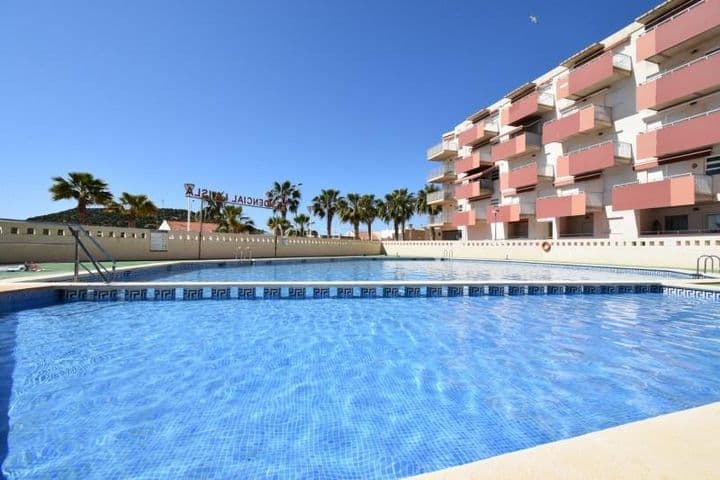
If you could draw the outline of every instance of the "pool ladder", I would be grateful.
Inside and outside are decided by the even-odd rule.
[[[244,262],[242,260],[246,260],[251,263],[253,261],[252,250],[250,247],[245,247],[245,249],[241,248],[243,247],[238,247],[238,252],[236,252],[236,254],[235,259],[240,263]]]
[[[441,261],[452,261],[454,256],[454,254],[452,249],[444,249],[442,254]]]
[[[696,277],[700,278],[700,262],[703,261],[703,274],[708,274],[708,261],[710,265],[710,274],[714,273],[716,269],[716,265],[715,261],[717,260],[717,269],[720,274],[720,256],[714,255],[702,255],[697,258],[696,265]]]

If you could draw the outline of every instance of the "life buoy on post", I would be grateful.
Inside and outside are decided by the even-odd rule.
[[[548,252],[551,250],[551,246],[550,242],[546,241],[542,243],[541,247],[544,252]]]

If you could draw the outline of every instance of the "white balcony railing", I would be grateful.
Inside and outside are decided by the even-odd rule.
[[[700,174],[695,174],[695,190],[696,194],[705,195],[713,195],[712,182],[712,177],[708,175]]]
[[[629,71],[632,70],[632,60],[630,56],[624,54],[618,53],[614,53],[612,59],[613,67],[618,68]]]
[[[537,104],[549,107],[553,107],[555,103],[555,99],[554,94],[550,91],[541,91],[538,95]]]
[[[443,188],[441,190],[427,194],[427,203],[432,203],[450,200],[453,198],[454,190],[453,188]]]
[[[546,177],[550,178],[554,177],[554,169],[552,165],[548,163],[548,159],[544,158],[537,161],[537,175],[540,177]]]
[[[439,155],[446,151],[457,152],[458,148],[458,143],[456,139],[451,140],[446,140],[434,145],[427,150],[427,158],[429,159],[434,158]]]
[[[430,225],[435,225],[448,224],[452,223],[453,216],[453,212],[448,210],[443,210],[443,212],[435,215],[428,215],[428,219],[427,224]]]
[[[428,180],[440,178],[446,176],[454,175],[455,173],[454,166],[453,162],[446,162],[443,166],[432,169],[429,173],[427,178]]]
[[[555,119],[545,122],[546,125],[554,123],[566,118],[588,108],[595,108],[594,119],[608,123],[612,123],[612,108],[607,106],[591,104],[580,107],[573,107],[562,112],[561,111],[561,116]]]
[[[684,69],[695,64],[708,60],[717,55],[720,55],[720,49],[719,49],[708,54],[693,60],[680,65],[668,70],[655,73],[647,77],[647,79],[641,84],[647,84],[659,80],[659,79],[670,75],[676,72]]]
[[[632,158],[632,146],[630,143],[617,141],[613,140],[607,140],[609,141],[602,142],[568,151],[565,155],[569,156],[583,152],[592,149],[597,148],[610,143],[614,143],[614,151],[615,157],[622,158]]]
[[[652,131],[673,126],[687,121],[711,115],[720,112],[720,107],[686,117],[674,120],[669,119],[673,117],[671,115],[661,118],[647,124],[646,125],[646,132]]]
[[[500,131],[499,124],[499,115],[493,115],[484,121],[484,129],[489,131],[498,132]]]

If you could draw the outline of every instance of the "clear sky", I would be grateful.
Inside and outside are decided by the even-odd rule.
[[[112,192],[146,193],[160,206],[184,208],[183,182],[251,195],[262,195],[275,179],[303,183],[303,209],[321,188],[382,195],[398,187],[421,188],[431,164],[425,160],[425,149],[466,116],[557,65],[563,59],[631,22],[660,0],[511,0],[503,1],[465,0],[277,0],[273,1],[191,0],[2,0],[0,12],[0,217],[21,218],[73,207],[73,202],[51,202],[48,191],[51,176],[86,170],[109,182]],[[265,225],[266,212],[248,209],[257,224]]]

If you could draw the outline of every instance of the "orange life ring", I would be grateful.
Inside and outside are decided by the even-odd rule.
[[[546,241],[542,243],[541,248],[542,248],[544,252],[548,252],[551,250],[551,246],[550,242]]]

